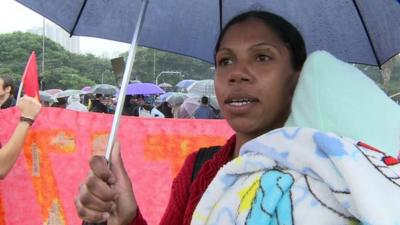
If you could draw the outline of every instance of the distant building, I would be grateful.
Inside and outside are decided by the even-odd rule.
[[[79,37],[74,36],[70,38],[70,35],[65,31],[57,25],[51,22],[46,20],[45,25],[45,36],[63,46],[68,52],[79,54],[80,52],[80,41]],[[37,27],[32,29],[28,30],[28,32],[39,35],[42,35],[43,29],[42,27]]]

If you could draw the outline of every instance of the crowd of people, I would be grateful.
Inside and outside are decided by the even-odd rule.
[[[140,95],[127,95],[123,107],[122,115],[129,116],[161,118],[182,118],[205,119],[217,119],[221,118],[220,111],[209,104],[209,98],[206,96],[201,97],[198,101],[198,105],[193,112],[189,112],[180,104],[172,104],[166,101],[160,101],[158,96],[154,95],[150,96]],[[86,93],[88,94],[77,94],[67,97],[57,98],[57,101],[51,104],[47,102],[42,102],[45,106],[64,108],[84,112],[91,112],[113,114],[115,111],[117,101],[114,96]]]

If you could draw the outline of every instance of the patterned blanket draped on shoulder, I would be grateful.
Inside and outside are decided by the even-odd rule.
[[[281,128],[263,135],[243,145],[240,151],[240,156],[231,161],[222,168],[209,186],[199,203],[192,218],[192,225],[211,224],[283,224],[287,225],[324,224],[356,224],[387,225],[400,223],[400,217],[397,210],[400,206],[400,202],[393,199],[400,199],[400,163],[394,158],[366,144],[332,134],[309,128]]]

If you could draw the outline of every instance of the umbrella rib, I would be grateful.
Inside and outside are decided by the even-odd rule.
[[[371,47],[376,60],[378,65],[379,69],[381,69],[381,63],[379,58],[378,58],[376,50],[374,45],[371,39],[371,37],[366,25],[363,17],[361,13],[357,3],[356,0],[352,0],[353,3],[355,7],[361,21],[363,27],[365,31],[369,42]]]
[[[87,1],[88,0],[84,0],[83,4],[82,5],[78,15],[75,21],[70,33],[70,37],[72,37],[72,35],[73,35],[79,21],[83,11],[86,5]]]

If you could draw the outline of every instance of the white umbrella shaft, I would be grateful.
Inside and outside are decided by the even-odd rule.
[[[114,116],[110,135],[108,140],[105,157],[110,166],[111,154],[112,150],[115,143],[115,139],[117,135],[119,124],[120,119],[125,99],[126,91],[129,81],[130,76],[134,62],[136,53],[137,42],[140,31],[142,27],[143,21],[148,4],[148,0],[142,0],[141,8],[138,20],[135,29],[130,48],[126,66],[125,68],[117,104]]]

